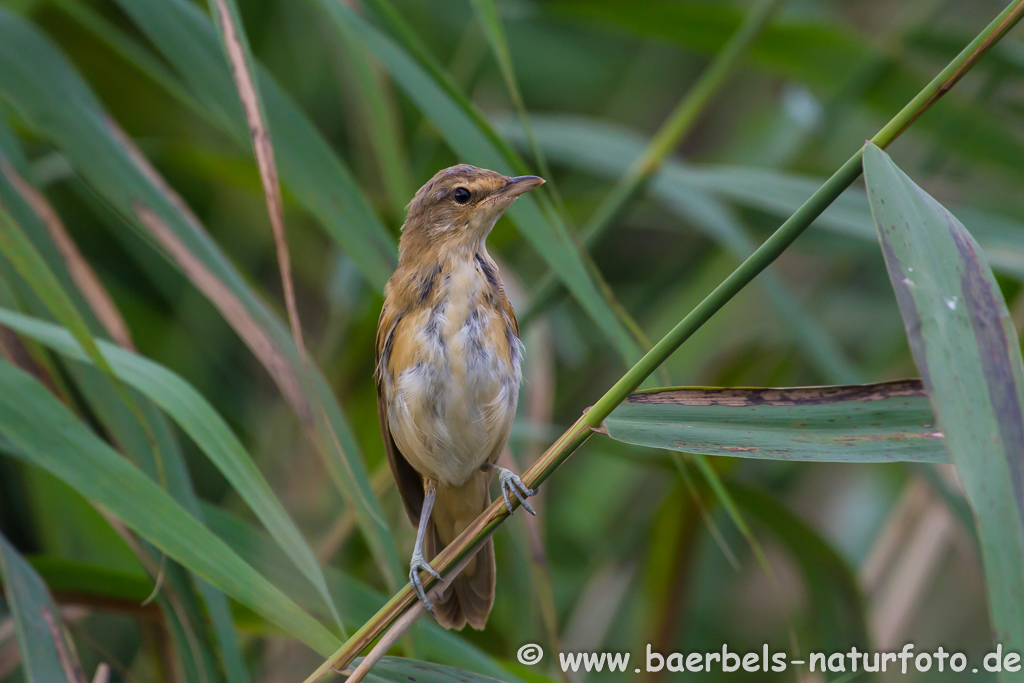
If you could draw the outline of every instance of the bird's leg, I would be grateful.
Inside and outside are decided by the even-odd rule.
[[[423,543],[436,495],[436,483],[428,479],[424,484],[425,491],[424,500],[421,512],[413,554],[411,559],[409,576],[412,587],[427,609],[433,614],[433,606],[428,598],[419,575],[421,570],[426,572],[440,581],[443,577],[427,563],[423,555]]]
[[[486,463],[481,466],[481,470],[487,472],[497,472],[505,504],[510,514],[513,510],[510,496],[510,492],[518,499],[523,507],[532,515],[537,514],[524,498],[535,495],[536,491],[527,487],[522,481],[520,477],[509,470],[492,463]]]

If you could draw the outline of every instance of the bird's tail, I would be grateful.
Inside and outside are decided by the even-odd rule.
[[[493,543],[489,538],[483,547],[447,589],[443,597],[433,602],[438,623],[447,628],[459,630],[467,624],[478,630],[483,629],[493,605],[496,573]],[[424,543],[424,556],[428,562],[457,537],[490,503],[487,473],[479,472],[460,487],[438,485],[436,499]]]

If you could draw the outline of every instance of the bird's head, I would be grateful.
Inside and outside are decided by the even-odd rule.
[[[407,215],[403,228],[403,247],[414,244],[421,248],[459,247],[463,246],[473,248],[485,239],[498,219],[518,196],[544,183],[542,178],[535,176],[508,177],[496,172],[462,164],[441,170],[417,192],[407,208]]]

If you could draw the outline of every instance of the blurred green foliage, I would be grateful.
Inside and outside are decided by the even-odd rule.
[[[102,125],[68,81],[37,82],[69,120],[33,118],[0,86],[0,150],[48,199],[123,314],[139,353],[185,379],[224,418],[317,555],[345,626],[354,630],[394,591],[380,566],[409,552],[413,536],[383,459],[372,376],[376,323],[406,199],[438,169],[459,162],[541,167],[508,88],[509,65],[551,175],[548,195],[498,224],[488,243],[520,312],[553,264],[579,300],[562,296],[524,329],[528,366],[511,451],[523,469],[620,375],[635,339],[610,311],[572,239],[750,10],[749,2],[518,0],[495,3],[510,57],[504,73],[471,2],[395,0],[394,7],[422,48],[497,132],[492,140],[431,77],[408,41],[375,2],[238,0],[253,53],[264,68],[263,93],[274,139],[293,142],[292,154],[278,150],[297,297],[310,353],[344,414],[343,449],[368,471],[344,496],[299,417],[220,311],[132,219],[126,207],[150,190],[110,180],[97,134]],[[711,459],[774,568],[768,577],[749,543],[695,469],[690,487],[666,452],[594,438],[543,487],[537,523],[517,517],[497,533],[498,598],[487,631],[453,635],[421,623],[398,652],[509,680],[555,679],[555,650],[663,651],[772,650],[946,645],[979,659],[992,645],[980,561],[957,485],[902,464],[828,464]],[[789,0],[714,97],[666,165],[622,212],[589,256],[616,299],[648,339],[660,338],[1005,6],[1001,1]],[[273,240],[241,110],[205,4],[181,0],[3,0],[4,22],[28,21],[60,49],[106,110],[209,231],[195,239],[255,315],[285,319]],[[788,386],[896,379],[916,374],[862,190],[854,187],[763,276],[721,311],[663,366],[672,385]],[[162,625],[174,606],[139,607],[144,569],[107,520],[66,484],[14,457],[0,459],[0,530],[51,586],[59,603],[87,607],[64,615],[86,672],[107,661],[117,681],[205,680],[231,669],[184,655],[188,623],[227,624],[207,589],[191,597],[180,624]],[[900,167],[962,219],[990,256],[1018,329],[1024,322],[1024,193],[1024,43],[1013,33],[892,148]],[[157,440],[182,457],[192,484],[170,492],[196,516],[203,501],[207,526],[301,608],[329,622],[322,598],[261,531],[246,503],[195,443],[156,417]],[[303,680],[323,659],[248,607],[231,602],[245,667],[253,681]],[[25,342],[49,366],[84,426],[125,453],[134,442],[144,469],[152,444],[98,407],[117,399],[98,373]],[[7,623],[14,606],[0,601],[0,681],[24,681]],[[0,278],[0,305],[47,317],[6,266]],[[543,643],[549,658],[528,672],[510,661],[524,642]],[[170,561],[169,600],[203,584]],[[793,680],[787,674],[707,674],[703,680]],[[372,33],[336,20],[348,11],[374,28]],[[267,321],[276,344],[287,346],[285,327]],[[25,55],[21,65],[29,76],[48,66]],[[113,590],[103,577],[124,577],[134,590]],[[212,653],[225,639],[211,635],[199,647]],[[961,680],[932,672],[909,680]],[[588,681],[622,680],[614,674],[590,674]],[[545,563],[530,562],[540,538]],[[80,312],[88,308],[64,277]]]

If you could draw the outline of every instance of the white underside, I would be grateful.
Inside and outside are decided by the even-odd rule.
[[[494,349],[485,334],[490,321],[507,324],[496,310],[476,305],[478,288],[484,286],[471,262],[467,267],[453,273],[448,287],[450,292],[461,292],[462,296],[450,296],[442,314],[437,316],[437,334],[420,329],[419,348],[427,350],[421,362],[400,372],[388,394],[390,427],[397,446],[413,467],[423,475],[447,485],[461,485],[487,461],[495,459],[508,437],[515,414],[521,377],[519,341],[509,363],[502,349]]]

